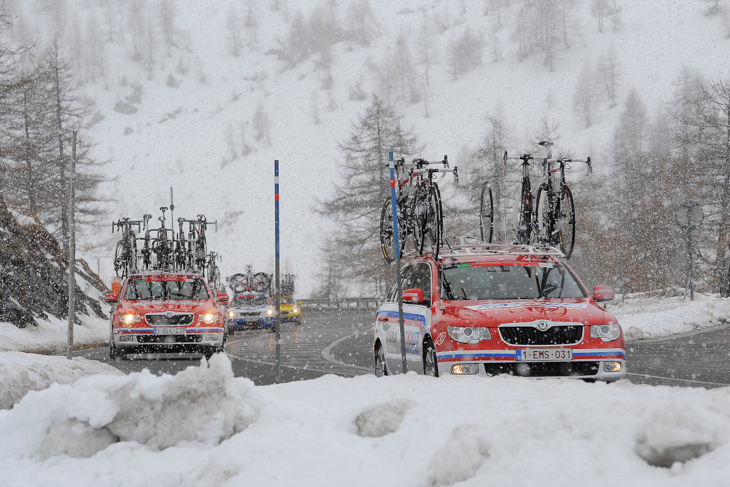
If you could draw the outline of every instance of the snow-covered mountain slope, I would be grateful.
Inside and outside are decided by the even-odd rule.
[[[406,124],[426,144],[425,158],[448,156],[456,164],[468,170],[468,154],[477,148],[486,129],[485,116],[499,113],[509,127],[514,151],[527,146],[545,119],[559,126],[559,145],[578,154],[592,154],[598,177],[610,177],[608,153],[615,124],[629,90],[636,89],[652,113],[673,97],[677,77],[685,67],[711,78],[728,77],[727,12],[707,17],[708,2],[679,0],[617,1],[610,4],[620,7],[599,32],[595,1],[566,2],[565,33],[571,47],[566,48],[562,36],[555,42],[552,72],[544,63],[545,53],[538,52],[519,60],[519,26],[526,23],[526,2],[385,1],[356,2],[236,1],[173,2],[161,0],[137,2],[65,2],[66,8],[47,8],[47,2],[15,2],[15,30],[43,45],[58,32],[83,81],[82,91],[94,101],[102,119],[79,134],[94,139],[98,157],[111,159],[103,192],[117,199],[108,216],[140,218],[170,204],[169,187],[175,187],[175,217],[193,218],[201,213],[218,222],[218,232],[210,235],[210,248],[221,253],[224,277],[243,270],[246,264],[271,273],[274,259],[274,159],[281,162],[281,252],[284,272],[297,273],[302,297],[315,289],[319,245],[332,224],[311,212],[315,200],[329,195],[341,155],[338,149],[375,92],[395,103]],[[333,19],[345,31],[363,24],[372,37],[366,46],[351,39],[333,44],[326,57],[319,51],[294,66],[280,57],[298,47],[289,37],[293,25]],[[99,262],[104,280],[110,280],[114,238],[103,221],[98,231],[84,232],[80,256]],[[616,55],[617,106],[612,109],[595,78],[598,61],[613,48]],[[481,44],[480,63],[455,77],[454,48],[467,33]],[[574,101],[582,70],[588,68],[594,96],[590,128],[575,110]],[[416,96],[401,99],[395,68],[405,66],[400,35],[408,47]],[[424,33],[429,41],[428,86],[425,81]],[[541,26],[540,11],[533,9],[532,25]],[[239,43],[239,55],[233,55],[234,37]],[[383,88],[383,79],[391,79],[389,92]]]

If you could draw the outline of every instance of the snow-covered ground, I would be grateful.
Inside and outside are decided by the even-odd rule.
[[[636,385],[627,381],[611,384],[501,377],[486,379],[445,377],[436,380],[413,374],[379,379],[369,375],[350,378],[327,376],[314,380],[258,387],[246,378],[234,378],[228,357],[220,355],[175,375],[154,376],[146,371],[125,376],[111,367],[83,359],[0,351],[0,406],[11,409],[0,410],[0,468],[3,486],[93,485],[218,486],[227,485],[324,486],[557,485],[726,486],[730,468],[730,388],[710,389]],[[695,300],[671,292],[627,296],[608,306],[623,325],[629,339],[659,338],[721,324],[730,313],[730,300],[696,293]],[[36,331],[18,330],[0,323],[0,350],[27,349],[65,343],[65,328],[56,323],[45,323]],[[106,337],[106,321],[91,322],[85,341]]]

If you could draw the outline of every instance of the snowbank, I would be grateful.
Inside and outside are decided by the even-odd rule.
[[[0,355],[0,409],[9,409],[30,391],[38,391],[49,387],[53,384],[70,384],[81,378],[97,374],[116,375],[125,375],[117,369],[109,365],[79,357],[68,360],[64,357],[22,353],[23,352],[7,352]]]
[[[120,377],[96,376],[30,393],[11,410],[0,411],[0,468],[5,486],[85,485],[230,486],[236,485],[285,486],[389,486],[574,485],[578,484],[644,486],[725,485],[730,471],[730,388],[714,389],[658,387],[631,384],[626,381],[610,384],[560,380],[536,380],[503,376],[485,379],[467,377],[432,379],[410,373],[404,376],[340,378],[335,376],[274,386],[255,387],[250,380],[233,377],[227,357],[217,354],[208,365],[189,368],[173,377],[143,373]]]
[[[685,290],[669,289],[650,293],[640,293],[625,295],[608,304],[605,308],[616,316],[624,331],[627,341],[661,338],[695,331],[726,323],[730,317],[730,299],[714,294],[694,294],[694,301],[690,300],[689,293]]]
[[[66,320],[61,320],[50,315],[46,320],[35,318],[39,326],[33,327],[19,328],[10,323],[0,322],[0,352],[7,351],[54,351],[61,354],[65,349],[67,342],[68,324]],[[85,345],[103,343],[108,343],[109,333],[109,324],[108,320],[80,314],[76,317],[81,321],[82,325],[74,325],[74,345]]]

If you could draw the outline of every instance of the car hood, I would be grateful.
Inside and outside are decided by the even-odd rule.
[[[217,307],[209,301],[132,301],[122,303],[125,310],[133,309],[137,314],[158,313],[170,312],[187,313],[191,312],[198,313],[203,313]]]
[[[266,305],[261,305],[259,306],[244,306],[230,307],[229,310],[231,310],[239,312],[245,312],[260,311],[265,310],[269,308],[273,308],[272,306]]]
[[[544,300],[506,300],[474,301],[456,301],[444,303],[443,310],[444,315],[464,321],[472,326],[481,326],[496,327],[501,324],[530,322],[538,320],[546,320],[557,322],[581,323],[585,325],[603,324],[610,315],[588,298],[584,299]]]

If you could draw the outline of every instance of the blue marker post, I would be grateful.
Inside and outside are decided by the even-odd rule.
[[[395,171],[394,164],[393,152],[389,152],[389,163],[390,175],[391,197],[393,221],[394,240],[396,260],[396,274],[398,301],[400,341],[400,348],[402,359],[402,368],[403,374],[407,372],[404,320],[402,296],[402,286],[400,268],[400,259],[401,255],[398,228],[398,223],[397,200]]]
[[[275,159],[275,286],[276,308],[275,330],[276,336],[276,372],[275,383],[281,383],[280,350],[280,326],[281,322],[280,317],[281,302],[280,289],[280,256],[279,207],[279,161]]]

